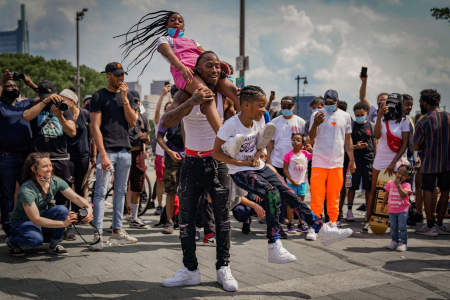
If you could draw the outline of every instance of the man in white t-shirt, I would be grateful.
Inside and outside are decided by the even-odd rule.
[[[285,177],[283,169],[283,160],[285,155],[293,149],[291,138],[293,133],[299,133],[303,135],[305,131],[305,120],[293,113],[295,107],[294,100],[291,96],[282,97],[281,104],[281,115],[272,120],[271,123],[277,128],[271,142],[267,145],[268,151],[269,163],[273,165],[281,176]]]
[[[348,237],[352,234],[352,229],[339,229],[336,224],[339,213],[339,197],[341,189],[343,185],[343,176],[344,148],[350,160],[347,172],[354,172],[356,168],[353,155],[351,134],[352,130],[351,122],[351,118],[349,114],[337,108],[338,101],[338,93],[334,90],[327,90],[324,96],[325,103],[324,110],[318,111],[313,114],[313,122],[310,126],[309,136],[315,140],[313,151],[311,179],[311,210],[318,216],[322,215],[325,196],[327,200],[327,212],[331,221],[323,225],[319,235],[322,243],[327,244],[336,240]],[[331,233],[331,235],[323,235],[326,233]]]

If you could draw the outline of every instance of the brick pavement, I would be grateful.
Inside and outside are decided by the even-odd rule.
[[[389,241],[388,233],[382,236],[360,233],[360,221],[346,224],[355,230],[355,234],[350,238],[326,248],[317,241],[313,242],[305,241],[303,234],[290,235],[289,240],[283,242],[286,248],[297,256],[298,260],[292,264],[276,265],[267,263],[267,245],[264,225],[252,222],[252,234],[245,236],[240,231],[240,225],[233,219],[232,229],[231,268],[240,288],[238,293],[225,293],[217,284],[214,266],[215,248],[198,244],[197,252],[199,259],[202,282],[200,286],[181,288],[163,288],[160,283],[165,278],[172,275],[181,267],[181,249],[177,232],[173,235],[163,235],[157,227],[144,230],[128,228],[128,232],[140,239],[136,245],[106,247],[103,252],[91,253],[80,240],[64,243],[70,252],[68,257],[56,257],[48,255],[43,247],[23,258],[9,257],[4,243],[0,248],[0,299],[83,299],[87,298],[108,299],[223,299],[232,297],[236,299],[426,299],[450,299],[450,235],[431,238],[415,235],[411,229],[409,235],[409,250],[404,253],[390,251],[385,248]],[[144,219],[155,224],[158,217],[151,215],[153,210],[148,212]],[[111,214],[107,209],[105,228],[109,227]],[[85,225],[80,229],[84,233],[91,232]],[[362,213],[356,212],[356,217],[362,221]]]

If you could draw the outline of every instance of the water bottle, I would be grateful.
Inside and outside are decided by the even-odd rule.
[[[345,186],[346,188],[350,188],[352,185],[352,174],[349,172],[348,171],[346,175]]]

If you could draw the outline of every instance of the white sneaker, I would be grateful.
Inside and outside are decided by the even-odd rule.
[[[407,245],[405,244],[400,243],[397,247],[396,250],[400,252],[408,251],[407,250]]]
[[[448,225],[446,226],[447,225],[443,225],[441,226],[437,226],[437,230],[439,235],[450,235],[450,229]]]
[[[346,220],[349,221],[354,221],[354,216],[352,212],[352,210],[348,210],[347,213]]]
[[[232,138],[231,138],[225,142],[222,146],[222,150],[225,151],[223,152],[233,158],[236,158],[240,151],[240,149],[245,140],[245,136],[241,134],[237,134]]]
[[[288,263],[292,262],[296,260],[296,256],[288,252],[282,245],[281,241],[279,239],[275,241],[277,242],[268,245],[268,261],[271,263],[275,263],[279,264]]]
[[[337,241],[348,237],[352,235],[353,231],[349,228],[343,229],[338,228],[336,224],[337,223],[329,222],[323,225],[319,232],[319,238],[323,245],[327,246]]]
[[[234,292],[238,290],[238,283],[234,278],[231,272],[230,266],[223,266],[218,270],[217,271],[217,282],[221,285],[225,291]]]
[[[274,124],[272,123],[267,123],[265,126],[264,130],[258,135],[257,140],[257,149],[259,150],[265,148],[272,139],[276,131],[276,128]]]
[[[390,244],[386,247],[391,250],[395,250],[398,246],[398,242],[396,242],[392,240],[391,240]]]
[[[201,284],[200,283],[200,273],[198,268],[194,271],[190,271],[186,268],[184,267],[175,273],[175,275],[162,281],[162,285],[165,287],[188,286]]]
[[[423,224],[423,226],[417,229],[416,232],[418,234],[424,235],[426,236],[437,237],[439,234],[437,227],[438,226],[434,226],[431,228],[428,227],[427,224]]]
[[[130,244],[137,243],[138,241],[136,238],[129,235],[128,234],[125,230],[121,229],[119,233],[114,233],[113,231],[111,238],[110,236],[110,241],[113,242],[115,242],[119,244]]]
[[[306,240],[315,241],[317,239],[317,235],[314,229],[314,228],[311,227],[310,229],[309,227],[305,238]]]
[[[97,233],[95,233],[93,237],[93,242],[94,244],[89,245],[89,250],[94,251],[99,251],[103,250],[103,237],[101,234]]]

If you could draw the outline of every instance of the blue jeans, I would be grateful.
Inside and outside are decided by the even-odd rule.
[[[0,157],[0,196],[1,218],[1,222],[3,229],[7,235],[11,235],[11,225],[9,221],[9,215],[13,209],[14,205],[14,196],[16,184],[16,181],[19,181],[24,161],[24,156],[19,154],[6,153],[2,153]]]
[[[247,206],[240,204],[238,204],[238,205],[234,207],[232,211],[233,215],[237,221],[245,223],[247,222],[248,223],[251,216],[253,212],[253,209]]]
[[[30,221],[20,221],[12,223],[12,233],[8,240],[9,245],[15,248],[29,249],[41,245],[45,241],[50,241],[50,248],[54,248],[62,241],[65,228],[43,228],[34,224]],[[44,212],[41,216],[49,219],[63,221],[65,220],[69,212],[65,206],[61,205],[57,205]]]
[[[399,236],[400,234],[401,242],[406,245],[407,243],[407,226],[408,212],[405,212],[401,213],[389,213],[390,224],[392,240],[396,242],[399,242]]]
[[[122,229],[122,223],[125,197],[127,189],[127,183],[129,172],[131,165],[131,154],[126,150],[124,149],[119,152],[112,152],[107,154],[111,162],[111,171],[106,171],[101,168],[101,162],[100,155],[98,155],[96,169],[96,178],[94,195],[93,200],[94,204],[93,213],[93,222],[101,234],[103,231],[104,203],[112,172],[114,172],[114,185],[113,208],[113,220],[112,229]]]

